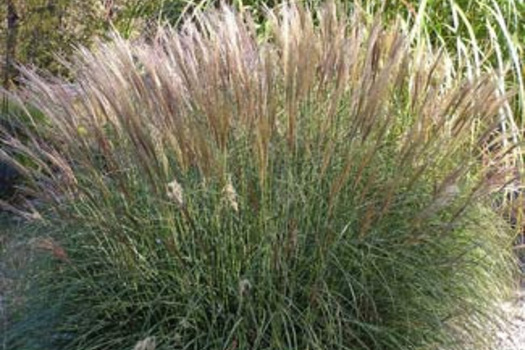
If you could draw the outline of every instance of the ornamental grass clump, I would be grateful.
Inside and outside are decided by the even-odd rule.
[[[76,90],[72,91],[59,81],[25,69],[25,87],[17,96],[49,118],[23,142],[4,134],[3,144],[15,155],[11,161],[25,177],[25,189],[40,200],[41,235],[50,235],[55,248],[64,253],[64,260],[43,251],[33,273],[26,314],[15,320],[7,337],[11,348],[21,348],[33,339],[57,349],[130,349],[144,339],[154,339],[155,349],[488,349],[491,338],[486,326],[499,320],[493,304],[506,295],[512,279],[511,235],[505,224],[486,207],[491,194],[511,179],[502,166],[513,153],[510,146],[483,156],[483,149],[507,137],[500,131],[498,112],[504,100],[491,73],[467,80],[448,74],[449,58],[428,47],[411,48],[402,29],[369,22],[357,12],[347,16],[331,2],[314,12],[289,4],[267,14],[267,31],[259,34],[250,16],[227,8],[198,13],[178,31],[162,28],[152,42],[129,42],[117,36],[91,51],[80,49],[74,63]],[[46,135],[47,143],[40,142],[39,133]]]

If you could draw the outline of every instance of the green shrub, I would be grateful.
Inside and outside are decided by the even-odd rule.
[[[499,320],[494,306],[510,289],[513,267],[509,246],[512,237],[504,224],[486,206],[488,196],[509,178],[498,166],[511,152],[510,148],[490,157],[490,168],[480,161],[480,147],[495,134],[502,99],[493,75],[464,80],[447,73],[447,59],[422,46],[412,51],[401,28],[384,29],[378,22],[368,26],[358,12],[348,18],[328,3],[315,16],[299,7],[285,6],[271,16],[268,35],[259,38],[248,14],[238,15],[228,8],[199,14],[178,32],[164,30],[152,44],[132,44],[118,37],[90,52],[82,49],[75,64],[78,94],[68,94],[30,71],[26,71],[28,101],[49,118],[50,143],[8,141],[19,153],[33,160],[25,169],[29,188],[47,204],[42,211],[41,263],[35,264],[26,315],[14,323],[6,341],[13,349],[48,343],[56,349],[126,349],[148,336],[155,337],[157,349],[487,349],[491,343],[486,324]]]

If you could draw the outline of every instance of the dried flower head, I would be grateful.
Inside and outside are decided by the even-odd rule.
[[[38,238],[32,241],[31,244],[34,248],[45,251],[49,252],[57,259],[62,262],[69,262],[70,260],[68,255],[64,248],[54,240],[48,237],[49,238]]]
[[[223,193],[226,199],[232,208],[235,212],[238,212],[238,208],[237,195],[230,178],[228,181],[226,185],[223,190]]]
[[[176,203],[179,207],[183,207],[184,205],[183,195],[183,191],[182,187],[179,182],[175,179],[174,180],[167,184],[167,194],[168,198]]]
[[[135,346],[133,350],[155,350],[156,348],[156,342],[154,337],[148,337],[138,342]]]
[[[252,286],[251,282],[247,279],[242,279],[239,283],[239,288],[238,286],[240,296],[243,297],[247,296],[252,288]]]

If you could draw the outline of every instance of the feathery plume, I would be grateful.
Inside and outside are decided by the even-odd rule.
[[[226,199],[232,208],[235,212],[238,212],[239,208],[238,209],[237,194],[232,183],[231,178],[229,178],[227,183],[223,190],[223,194],[224,194]]]
[[[183,193],[183,189],[179,182],[175,179],[174,180],[167,184],[167,194],[168,198],[176,203],[179,207],[183,207],[184,205]]]

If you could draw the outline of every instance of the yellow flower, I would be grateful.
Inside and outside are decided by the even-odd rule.
[[[88,133],[87,129],[85,127],[81,126],[80,125],[77,129],[77,132],[79,136],[83,137],[87,135]]]

